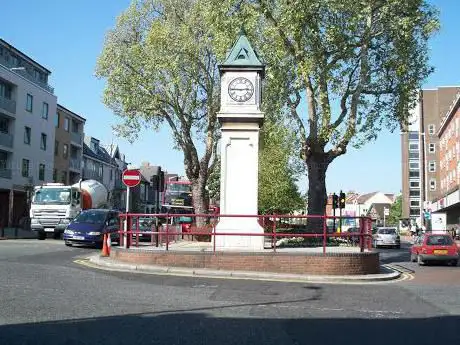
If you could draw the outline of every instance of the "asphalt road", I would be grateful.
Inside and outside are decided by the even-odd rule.
[[[66,248],[61,241],[0,241],[0,344],[10,345],[23,344],[43,345],[78,344],[220,344],[269,344],[393,344],[397,345],[449,343],[456,344],[460,343],[460,279],[445,284],[458,292],[451,295],[441,289],[436,295],[432,292],[444,284],[416,280],[427,269],[441,269],[430,274],[457,274],[460,267],[423,267],[414,274],[414,280],[389,283],[350,285],[332,285],[266,282],[262,281],[209,279],[133,274],[101,271],[78,265],[73,261],[95,251],[88,248]],[[402,258],[404,249],[396,252],[385,252],[382,256],[393,263],[409,264]],[[450,303],[439,303],[440,299],[450,299]]]

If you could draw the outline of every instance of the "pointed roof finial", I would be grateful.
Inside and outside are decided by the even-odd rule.
[[[239,36],[246,36],[247,34],[244,28],[244,25],[241,25],[240,29]]]
[[[239,36],[232,48],[228,53],[225,61],[222,66],[241,66],[252,67],[264,67],[264,64],[260,60],[257,54],[251,45],[247,37],[246,32],[243,26],[241,26]]]

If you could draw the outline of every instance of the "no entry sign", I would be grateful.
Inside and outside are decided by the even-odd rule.
[[[141,175],[139,170],[125,170],[122,175],[122,182],[128,187],[134,187],[136,186],[140,183],[141,179]]]

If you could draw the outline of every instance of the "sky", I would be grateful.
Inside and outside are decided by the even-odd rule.
[[[0,29],[0,37],[52,71],[49,82],[54,88],[60,104],[87,119],[85,127],[86,134],[97,138],[106,144],[113,142],[118,144],[121,152],[125,154],[127,162],[137,166],[145,160],[154,165],[160,165],[167,171],[183,174],[183,157],[182,152],[174,150],[169,129],[164,128],[158,132],[148,131],[141,131],[138,141],[132,144],[114,135],[111,125],[121,122],[101,101],[105,81],[96,79],[94,73],[97,59],[101,52],[106,32],[114,26],[118,15],[129,6],[131,0],[16,0],[14,1],[2,1],[1,10],[2,25]],[[387,193],[399,193],[401,189],[401,158],[400,133],[396,130],[394,133],[382,132],[377,140],[358,150],[350,148],[347,154],[336,159],[329,167],[326,181],[328,193],[352,190],[361,193],[380,191]],[[440,11],[441,30],[430,42],[430,64],[435,67],[435,72],[423,83],[423,88],[433,88],[460,84],[458,58],[460,51],[458,40],[460,29],[457,23],[457,15],[460,11],[460,1],[452,0],[430,0]],[[306,179],[302,179],[300,188],[306,190]]]

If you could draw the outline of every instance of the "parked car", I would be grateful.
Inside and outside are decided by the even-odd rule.
[[[400,248],[400,237],[398,233],[397,228],[393,227],[379,227],[373,237],[373,246],[376,248],[383,247],[387,247]]]
[[[139,217],[139,220],[135,219],[131,220],[133,221],[131,228],[133,232],[133,238],[135,238],[139,235],[139,240],[144,240],[142,239],[151,240],[152,236],[152,231],[155,231],[156,219],[153,217]],[[139,233],[137,233],[137,222],[139,225]]]
[[[433,261],[446,263],[450,263],[454,266],[457,266],[459,258],[459,249],[450,234],[436,234],[428,233],[421,236],[417,237],[410,249],[411,259],[412,262],[418,262],[419,265],[423,265],[424,263]]]
[[[119,212],[117,211],[104,209],[89,209],[83,211],[73,219],[71,223],[65,229],[63,237],[66,246],[71,246],[74,244],[82,244],[100,247],[102,246],[103,236],[105,233],[109,233],[112,241],[118,241],[119,237]]]

